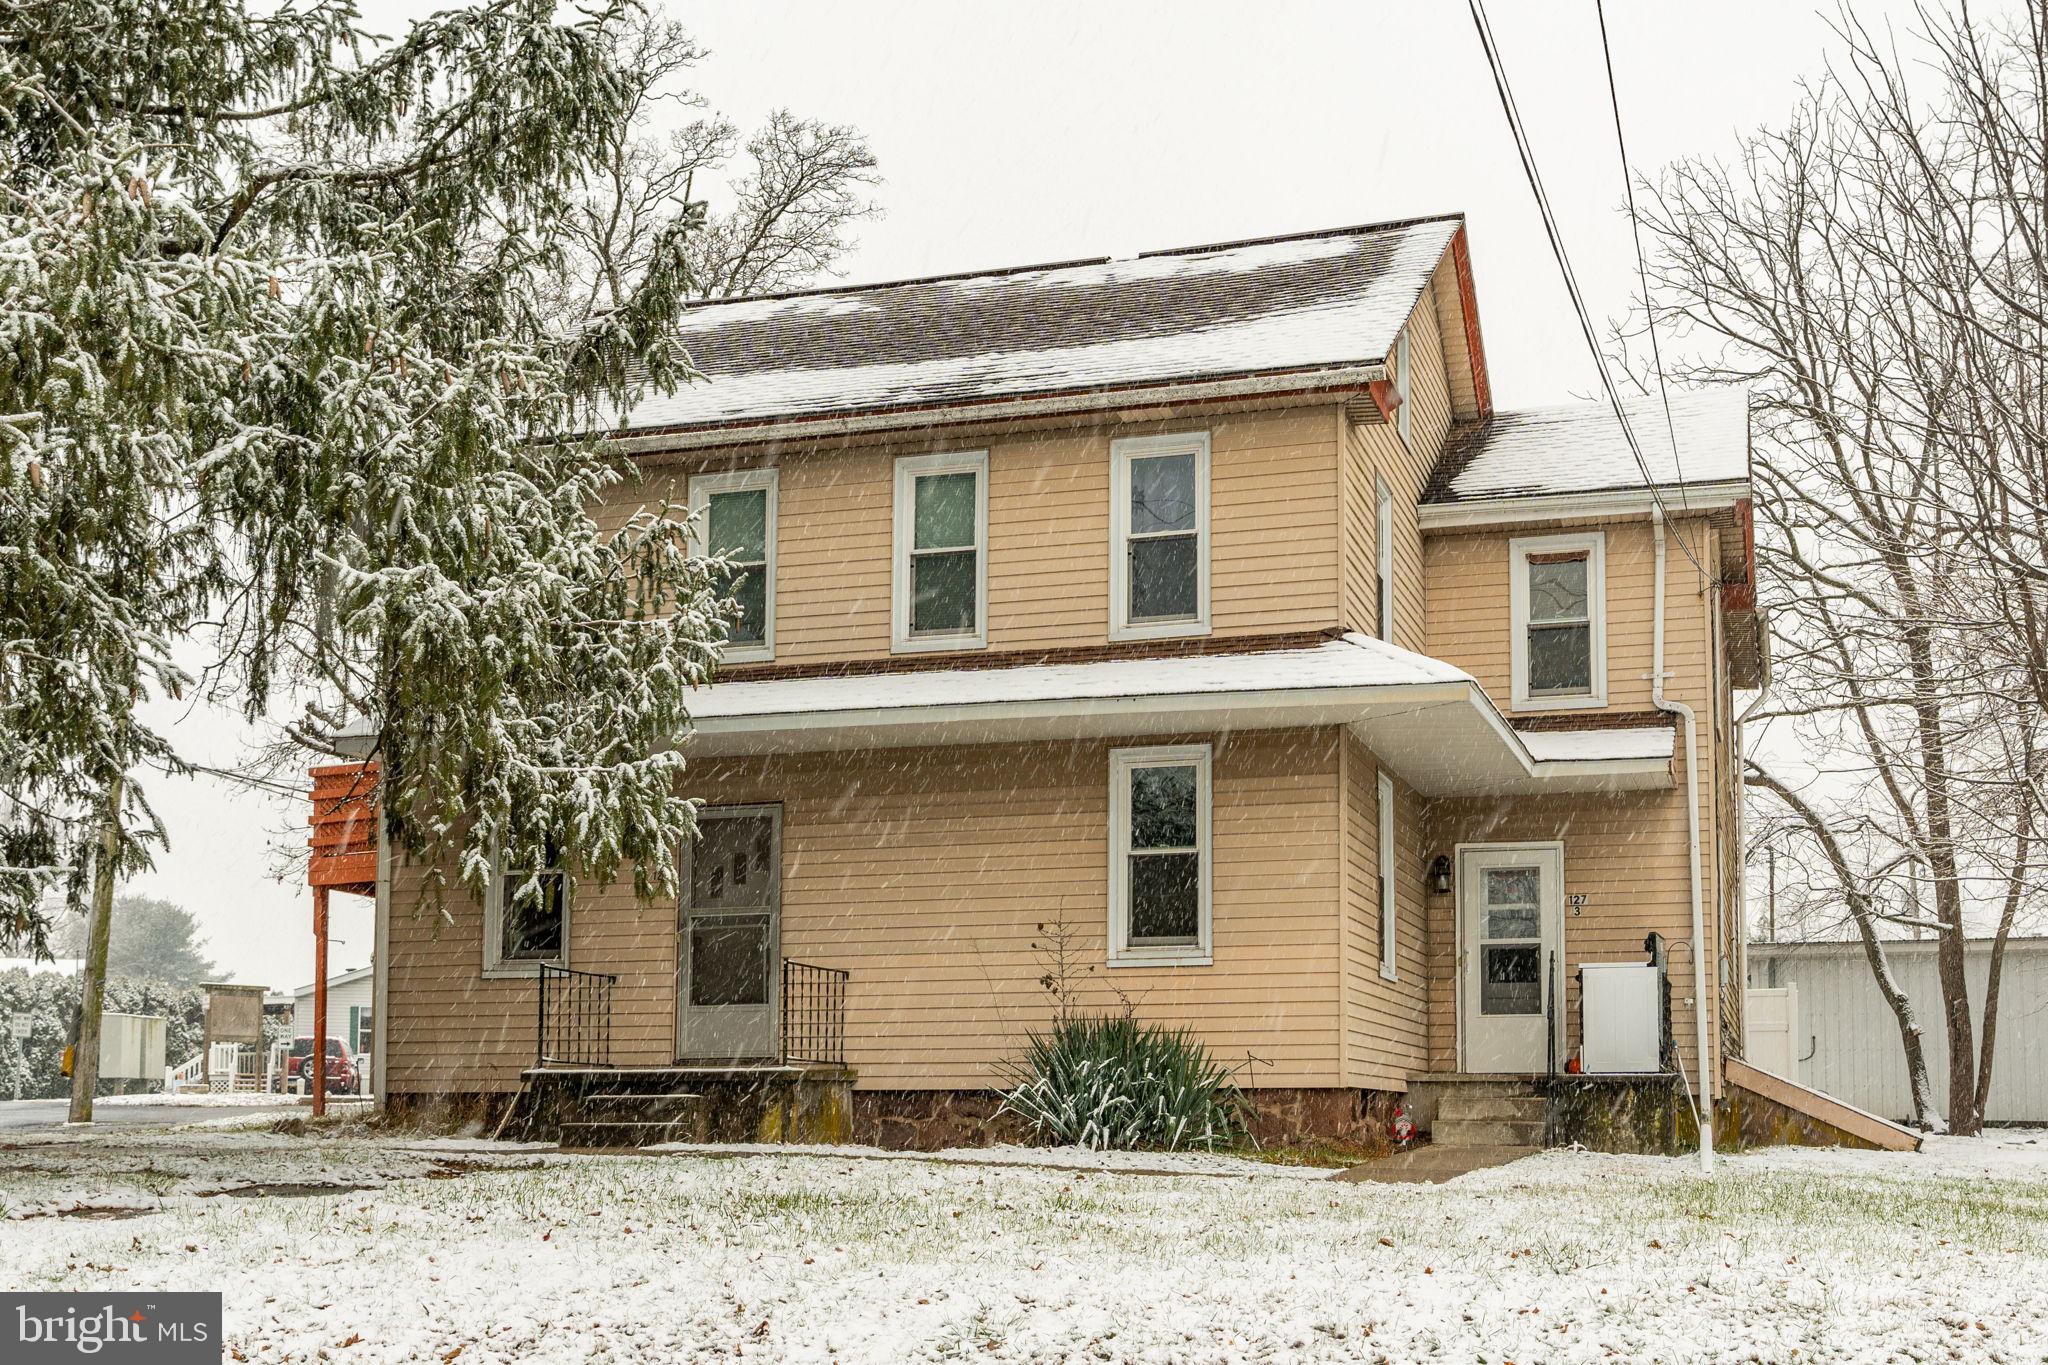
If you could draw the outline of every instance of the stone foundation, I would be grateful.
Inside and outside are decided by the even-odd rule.
[[[1675,1075],[1647,1075],[1628,1078],[1561,1076],[1538,1081],[1548,1100],[1550,1146],[1576,1143],[1600,1152],[1677,1155],[1697,1149],[1698,1129],[1694,1114]]]
[[[1001,1097],[993,1091],[854,1091],[852,1141],[893,1150],[921,1151],[1030,1142],[1029,1128],[1014,1115],[1001,1112]],[[1244,1092],[1253,1112],[1250,1132],[1257,1145],[1268,1147],[1313,1140],[1367,1145],[1386,1141],[1398,1096],[1387,1092],[1332,1088],[1259,1088]]]

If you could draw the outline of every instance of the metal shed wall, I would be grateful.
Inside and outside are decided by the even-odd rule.
[[[1797,1081],[1861,1108],[1900,1120],[1912,1114],[1902,1046],[1894,1017],[1879,994],[1860,941],[1819,943],[1751,943],[1748,949],[1748,985],[1765,989],[1797,984],[1800,1014],[1796,1042],[1799,1059]],[[2048,938],[2010,939],[2005,959],[1987,1119],[1996,1123],[2048,1123]],[[1886,945],[1891,967],[1919,1014],[1935,1101],[1946,1108],[1948,1069],[1934,941],[1895,941]],[[1991,944],[1983,939],[1969,944],[1966,964],[1977,1046],[1981,1048],[1982,1013]]]

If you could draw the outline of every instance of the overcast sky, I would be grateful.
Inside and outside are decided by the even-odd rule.
[[[1467,213],[1480,313],[1496,403],[1516,408],[1591,394],[1596,381],[1537,216],[1464,2],[1148,4],[1044,0],[1009,6],[869,0],[856,4],[724,2],[674,6],[711,52],[696,81],[715,109],[749,128],[775,107],[862,128],[882,163],[884,217],[865,225],[845,278],[867,281],[1170,247],[1449,211]],[[1608,0],[1608,19],[1631,163],[1647,169],[1684,155],[1730,156],[1742,131],[1783,116],[1801,77],[1820,71],[1831,38],[1818,10],[1783,0],[1724,0],[1714,5]],[[1578,273],[1599,318],[1622,311],[1631,295],[1634,256],[1619,208],[1623,187],[1592,0],[1492,0],[1495,32]],[[200,779],[149,786],[175,844],[133,888],[178,900],[200,915],[214,957],[237,979],[285,988],[311,979],[310,895],[271,876],[279,840],[300,837],[304,807]],[[204,762],[233,767],[247,736],[232,720],[199,712],[180,720],[178,734]],[[367,900],[336,897],[334,969],[364,965],[371,945]],[[442,7],[371,2],[380,24]],[[1869,2],[1856,6],[1874,24],[1909,7]]]

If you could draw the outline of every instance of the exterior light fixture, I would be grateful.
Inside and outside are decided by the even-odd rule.
[[[1448,855],[1439,854],[1433,860],[1429,869],[1430,886],[1433,892],[1439,895],[1449,894],[1452,889],[1452,864]]]

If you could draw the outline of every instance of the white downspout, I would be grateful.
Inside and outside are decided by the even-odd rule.
[[[1710,1033],[1708,1024],[1706,959],[1702,949],[1705,931],[1702,877],[1700,867],[1701,846],[1697,758],[1698,748],[1696,715],[1689,705],[1664,696],[1667,532],[1662,505],[1653,504],[1651,511],[1654,537],[1654,567],[1652,703],[1658,710],[1680,717],[1685,727],[1689,870],[1691,905],[1691,944],[1695,985],[1694,1008],[1696,1028],[1696,1115],[1700,1141],[1699,1152],[1701,1171],[1711,1174],[1714,1169],[1713,1109],[1708,1071]]]

